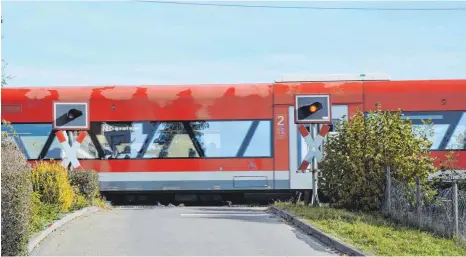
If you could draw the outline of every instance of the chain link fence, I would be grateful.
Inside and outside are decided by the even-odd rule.
[[[434,190],[434,192],[425,190],[418,182],[415,186],[410,186],[405,182],[397,181],[392,178],[387,184],[387,190],[384,205],[384,212],[390,216],[391,218],[404,225],[413,226],[425,230],[433,232],[441,236],[448,237],[452,237],[456,234],[461,240],[466,241],[466,191],[460,190],[452,184],[450,188]],[[455,209],[457,209],[457,213],[455,216]]]

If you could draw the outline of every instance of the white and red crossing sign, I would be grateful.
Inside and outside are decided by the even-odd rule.
[[[76,140],[71,147],[68,143],[64,134],[63,131],[57,131],[55,134],[60,143],[61,146],[65,152],[66,156],[64,157],[62,161],[62,166],[66,168],[67,168],[70,162],[71,162],[72,166],[76,169],[81,167],[79,160],[77,158],[77,151],[80,147],[86,136],[86,132],[83,131],[79,133],[79,134]]]
[[[320,131],[317,135],[315,139],[312,139],[312,137],[309,132],[304,125],[299,125],[298,129],[300,133],[303,137],[308,147],[308,152],[304,158],[298,170],[298,172],[305,172],[305,171],[312,161],[313,157],[315,156],[317,161],[320,161],[322,158],[322,153],[320,149],[319,151],[319,147],[322,143],[324,139],[324,138],[330,130],[330,126],[326,125],[323,125]]]

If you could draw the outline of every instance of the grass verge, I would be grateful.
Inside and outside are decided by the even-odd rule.
[[[437,236],[431,233],[421,231],[414,228],[406,227],[397,224],[384,218],[382,215],[378,214],[355,212],[327,207],[306,207],[301,204],[295,205],[291,203],[277,202],[275,206],[288,211],[307,220],[310,224],[324,232],[334,236],[339,239],[358,248],[367,254],[372,255],[399,256],[466,256],[466,247],[451,239],[443,238]]]
[[[61,212],[58,205],[50,204],[41,202],[37,193],[32,193],[32,214],[30,222],[31,223],[29,235],[31,236],[45,229],[49,225],[58,220],[64,217],[65,215],[84,208],[94,206],[98,207],[101,209],[108,209],[105,200],[101,197],[96,197],[89,201],[88,201],[83,198],[74,205],[70,209],[68,212]],[[79,196],[78,199],[81,199]]]

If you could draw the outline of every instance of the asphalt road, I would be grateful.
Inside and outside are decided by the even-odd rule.
[[[173,207],[171,208],[148,208],[142,209],[118,208],[82,216],[68,223],[53,233],[46,239],[33,251],[32,255],[58,255],[62,256],[97,255],[194,255],[210,255],[214,256],[237,255],[255,256],[260,255],[286,255],[290,256],[317,255],[340,255],[281,221],[271,214],[265,213],[262,208],[210,207]]]

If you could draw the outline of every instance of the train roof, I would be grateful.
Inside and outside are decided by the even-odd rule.
[[[272,105],[294,105],[295,94],[330,94],[332,104],[340,104],[362,106],[365,111],[372,109],[380,102],[384,109],[425,110],[466,110],[466,79],[430,80],[391,80],[387,77],[371,75],[361,76],[337,75],[332,76],[302,77],[281,77],[280,82],[266,83],[155,85],[121,85],[37,87],[12,87],[2,88],[2,116],[23,121],[29,119],[37,121],[51,120],[53,102],[91,102],[90,107],[94,118],[103,120],[107,117],[131,117],[138,120],[161,118],[170,119],[174,116],[184,119],[268,119],[273,116]],[[25,118],[14,115],[20,111]],[[43,110],[43,114],[37,114],[37,110]]]
[[[98,89],[111,87],[134,88],[150,88],[154,87],[161,88],[188,88],[207,87],[211,88],[240,87],[269,87],[273,84],[302,83],[328,83],[337,82],[341,83],[364,82],[392,82],[390,83],[376,83],[380,86],[387,86],[399,83],[434,83],[439,82],[462,83],[466,83],[466,78],[450,79],[421,79],[399,80],[392,80],[388,74],[380,73],[357,73],[353,74],[314,74],[292,75],[284,75],[277,78],[271,83],[266,82],[256,83],[213,83],[191,84],[141,84],[137,85],[125,84],[89,85],[49,86],[22,86],[2,88],[2,90],[15,89],[29,89],[56,90],[89,88]]]

